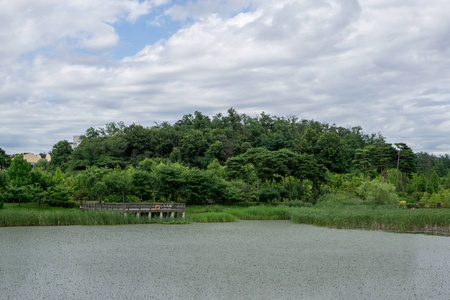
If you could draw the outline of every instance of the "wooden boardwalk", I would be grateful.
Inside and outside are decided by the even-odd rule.
[[[150,202],[128,203],[100,203],[96,201],[83,201],[80,207],[83,210],[109,210],[114,211],[123,212],[125,216],[129,213],[136,214],[137,219],[138,218],[144,215],[150,218],[154,215],[159,215],[161,218],[169,216],[173,218],[176,217],[180,217],[185,218],[185,203],[164,203]]]

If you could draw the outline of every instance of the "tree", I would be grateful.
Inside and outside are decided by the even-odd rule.
[[[40,169],[44,171],[49,171],[50,165],[49,161],[46,159],[40,159],[34,164],[33,169]]]
[[[4,190],[8,187],[10,179],[9,180],[9,176],[7,172],[0,172],[0,191],[3,190]]]
[[[225,177],[225,173],[224,169],[226,169],[219,163],[218,159],[214,159],[213,161],[208,164],[207,169],[209,171],[216,176],[220,178],[224,178]]]
[[[309,128],[308,128],[299,141],[297,141],[295,148],[297,153],[316,154],[317,154],[318,150],[316,146],[318,141],[320,137],[320,133],[315,129],[311,127]]]
[[[247,177],[247,186],[249,185],[250,177],[247,163],[245,158],[242,154],[240,155],[231,157],[226,161],[225,166],[225,173],[227,177],[227,178],[236,180],[237,182],[237,179],[242,179],[246,177]],[[245,172],[247,172],[247,176],[244,176]]]
[[[154,171],[159,183],[158,188],[158,193],[165,197],[166,201],[176,201],[181,192],[180,190],[182,186],[182,174],[186,168],[177,163],[171,163],[167,164],[161,164],[156,167]]]
[[[430,179],[426,187],[427,192],[431,194],[436,193],[440,191],[440,181],[439,177],[436,172],[435,170],[432,174]]]
[[[93,200],[102,201],[103,197],[107,192],[107,188],[103,180],[104,176],[112,171],[106,168],[101,168],[94,166],[95,167],[90,167],[85,170],[80,172],[74,179],[74,188],[77,192],[80,197],[85,197],[89,200]]]
[[[398,198],[395,193],[395,189],[394,185],[376,180],[372,180],[374,181],[363,183],[357,190],[358,194],[363,197],[364,200],[370,203],[377,204],[398,204]]]
[[[132,186],[132,179],[128,171],[122,171],[118,165],[115,170],[109,173],[104,176],[104,182],[109,191],[113,193],[121,196],[123,202],[125,202],[126,196],[130,190]]]
[[[53,186],[55,186],[56,182],[54,177],[50,174],[40,168],[35,168],[31,171],[31,175],[32,183],[35,187],[37,187],[41,189],[41,195],[44,197],[38,197],[38,202],[40,207],[42,198],[46,198],[45,197]]]
[[[344,140],[335,132],[324,132],[319,138],[316,145],[317,150],[317,159],[319,163],[323,164],[326,168],[332,172],[339,173],[344,173],[349,170],[350,162],[350,155]]]
[[[4,168],[8,168],[11,162],[11,160],[10,156],[6,154],[4,150],[1,147],[0,150],[0,171],[4,169]]]
[[[68,167],[68,164],[71,159],[71,156],[73,151],[72,147],[68,141],[64,140],[63,140],[54,145],[52,149],[52,158],[50,163],[54,168],[59,167],[64,170]]]
[[[132,183],[133,191],[142,201],[150,199],[152,196],[154,200],[155,198],[156,190],[158,186],[158,179],[154,173],[149,171],[139,169],[132,173]]]
[[[398,193],[399,189],[399,173],[401,170],[402,176],[402,191],[404,194],[406,187],[406,178],[416,171],[415,156],[412,150],[404,143],[395,143],[395,145],[398,149],[397,154],[397,167],[396,190]]]
[[[364,178],[364,182],[366,182],[366,175],[369,174],[370,181],[371,179],[371,174],[373,166],[373,164],[372,159],[370,153],[370,149],[374,146],[368,146],[363,149],[356,149],[354,158],[353,163],[353,164],[356,169],[358,173],[363,173]]]
[[[259,190],[260,184],[260,180],[261,178],[270,180],[274,173],[274,162],[275,158],[271,151],[261,147],[255,148],[250,148],[243,156],[247,164],[252,164],[256,173],[257,179],[257,190]]]
[[[70,196],[72,193],[72,189],[68,186],[65,184],[61,183],[61,184],[56,185],[51,189],[50,194],[52,198],[60,202],[60,206],[63,207],[63,203],[68,201]]]
[[[276,167],[275,172],[280,175],[283,176],[283,191],[285,190],[286,182],[286,176],[289,176],[289,182],[291,176],[295,171],[295,163],[298,155],[295,153],[287,149],[279,149],[275,154],[275,158],[278,163],[277,163]]]
[[[212,144],[211,144],[205,154],[206,154],[206,156],[212,160],[215,159],[219,160],[219,162],[224,162],[225,160],[225,155],[223,142],[219,141],[216,141]]]
[[[8,174],[12,184],[16,186],[23,186],[31,183],[31,173],[32,167],[23,157],[23,155],[17,155],[19,156],[15,156],[11,163],[10,167],[8,169]]]
[[[397,156],[397,152],[394,147],[390,144],[386,143],[382,138],[374,146],[372,154],[374,156],[373,160],[375,165],[379,171],[379,172],[383,177],[385,182],[389,181],[388,180],[387,175],[387,170],[394,167]]]

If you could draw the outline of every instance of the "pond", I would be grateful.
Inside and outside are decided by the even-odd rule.
[[[287,221],[240,221],[233,223],[219,223],[180,225],[65,226],[57,227],[28,227],[0,228],[0,299],[387,299],[450,299],[450,241],[449,237],[352,230],[339,230],[291,223]]]

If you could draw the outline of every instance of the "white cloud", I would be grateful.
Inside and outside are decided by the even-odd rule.
[[[126,21],[133,22],[156,6],[167,5],[170,1],[106,1],[76,2],[70,8],[57,1],[36,2],[15,2],[0,14],[0,41],[7,46],[0,49],[0,81],[0,108],[6,117],[0,121],[0,127],[29,140],[24,128],[36,126],[48,136],[39,151],[49,150],[59,140],[84,131],[89,127],[120,120],[150,125],[155,121],[175,121],[185,114],[198,110],[208,114],[223,112],[232,105],[240,112],[254,114],[263,111],[270,114],[287,115],[350,126],[361,125],[367,133],[380,131],[391,142],[407,142],[415,151],[450,152],[446,138],[450,133],[450,79],[446,74],[450,64],[449,48],[450,21],[445,14],[449,5],[443,0],[399,2],[371,0],[351,1],[338,0],[300,1],[200,1],[168,6],[161,18],[189,20],[183,28],[165,40],[147,46],[135,55],[116,62],[110,60],[105,53],[118,44],[119,38],[112,24]],[[16,107],[25,107],[33,113],[19,123],[20,110]],[[99,51],[86,53],[74,52],[73,48]],[[61,51],[37,51],[49,47]],[[29,55],[27,61],[19,58]]]

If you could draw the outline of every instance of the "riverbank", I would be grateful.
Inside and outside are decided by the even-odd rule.
[[[21,226],[47,226],[70,225],[112,225],[135,224],[151,224],[155,223],[166,224],[185,224],[189,223],[187,220],[155,217],[150,219],[142,217],[138,218],[131,214],[125,217],[123,213],[108,211],[83,211],[78,208],[64,208],[44,206],[39,206],[35,203],[26,203],[19,206],[16,204],[6,203],[0,211],[0,227]]]
[[[290,220],[294,223],[307,224],[342,229],[356,229],[377,230],[406,233],[407,232],[436,234],[450,236],[450,210],[446,209],[412,209],[390,206],[362,205],[344,205],[336,203],[325,203],[310,207],[289,207],[282,205],[272,207],[260,206],[241,208],[221,206],[201,207],[188,207],[187,212],[187,216],[194,222],[220,222],[223,220],[233,221],[238,220]]]
[[[186,211],[186,219],[162,219],[158,217],[150,219],[142,217],[137,219],[133,214],[126,217],[121,213],[106,211],[82,211],[77,208],[36,207],[31,204],[23,205],[19,207],[15,204],[5,204],[4,208],[0,210],[0,227],[17,226],[45,226],[68,225],[105,225],[161,223],[166,224],[187,224],[193,222],[201,223],[224,222],[235,222],[239,220],[289,220],[294,223],[315,225],[333,228],[377,230],[396,232],[408,232],[438,234],[450,236],[450,209],[418,209],[414,210],[400,207],[367,205],[346,205],[338,203],[320,203],[310,207],[291,207],[286,205],[270,206],[257,206],[243,207],[216,205],[208,206],[187,206]]]

